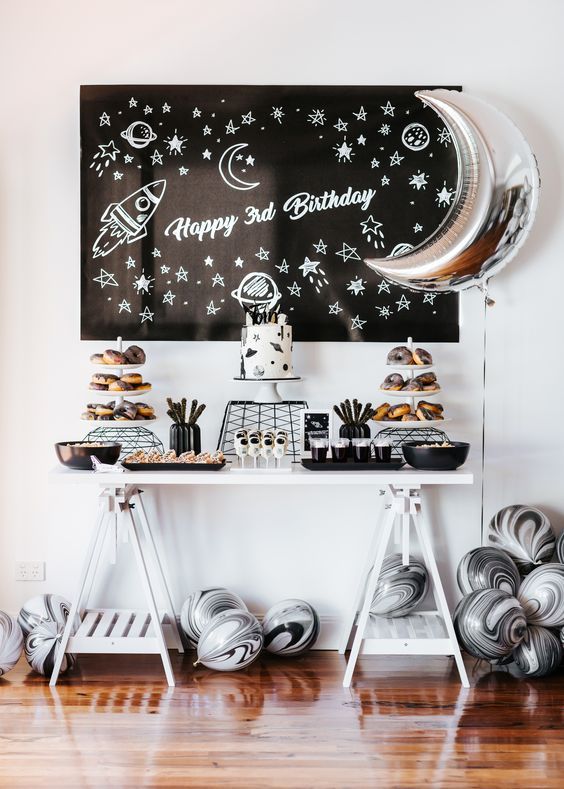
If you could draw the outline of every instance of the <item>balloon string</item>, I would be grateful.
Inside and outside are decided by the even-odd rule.
[[[487,285],[481,288],[484,295],[483,328],[483,386],[482,409],[482,430],[481,453],[481,516],[480,520],[481,524],[481,543],[484,544],[484,511],[485,489],[485,454],[486,424],[486,384],[487,362],[487,308],[496,302],[490,299],[487,293]]]

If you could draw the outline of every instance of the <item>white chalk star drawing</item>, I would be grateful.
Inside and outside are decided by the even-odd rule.
[[[212,257],[208,255],[204,260],[205,266],[210,267],[214,266],[213,265],[214,260]]]
[[[289,266],[286,260],[287,259],[283,259],[282,263],[279,265],[274,266],[281,272],[279,273],[288,273],[289,271]]]
[[[394,117],[394,113],[395,107],[391,105],[391,103],[388,99],[388,102],[383,107],[381,104],[381,108],[383,111],[385,116],[389,116]]]
[[[243,259],[239,256],[235,259],[234,263],[235,267],[237,267],[242,268],[244,263],[244,259]]]
[[[425,188],[428,183],[427,179],[427,175],[418,170],[417,174],[413,174],[410,179],[409,184],[413,186],[418,191]]]
[[[390,288],[388,283],[386,280],[382,279],[378,286],[378,294],[379,294],[384,291],[390,294]]]
[[[119,313],[126,311],[130,313],[131,313],[131,306],[129,302],[124,299],[123,299],[118,306],[119,306]]]
[[[129,107],[132,108],[137,107],[138,101],[133,97],[131,97],[129,101]]]
[[[117,148],[112,140],[107,144],[98,146],[99,150],[93,155],[91,165],[90,163],[90,168],[95,168],[95,172],[97,172],[99,177],[103,176],[104,168],[108,167],[111,162],[115,162],[118,153],[120,153],[119,149]]]
[[[390,156],[390,166],[399,165],[400,165],[401,162],[405,157],[399,155],[399,152],[396,150],[392,156]]]
[[[382,124],[378,131],[384,136],[386,136],[390,134],[391,128],[388,124]]]
[[[211,160],[211,151],[208,151],[210,150],[206,148],[202,153],[203,160],[204,159]]]
[[[280,125],[282,122],[282,117],[286,114],[282,111],[282,107],[272,107],[273,111],[271,115]]]
[[[343,242],[343,249],[335,254],[342,257],[344,262],[346,262],[349,260],[360,260],[360,257],[357,253],[356,248],[353,248],[347,244]]]
[[[296,281],[295,280],[292,286],[287,286],[288,289],[291,295],[299,297],[301,297],[301,287],[297,285]]]
[[[236,132],[240,127],[234,125],[233,120],[229,120],[229,121],[225,128],[226,128],[226,134],[235,134]]]
[[[121,180],[123,177],[123,173],[119,171],[115,171],[113,174],[114,180]]]
[[[426,293],[424,294],[423,303],[427,303],[433,305],[437,294],[433,293]]]
[[[246,164],[250,166],[254,166],[255,162],[255,158],[250,155],[248,156],[247,156],[245,160]]]
[[[153,108],[148,105],[146,105],[143,111],[145,115],[150,114],[153,112]]]
[[[334,304],[330,305],[329,306],[329,314],[332,314],[337,315],[344,310],[339,306],[339,301],[337,300]]]
[[[206,136],[211,134],[212,130],[207,124],[203,129],[203,135]]]
[[[357,139],[357,144],[362,145],[364,146],[366,142],[366,138],[365,136],[361,134]]]
[[[309,121],[312,125],[317,126],[317,125],[324,126],[325,122],[325,114],[324,116],[325,110],[323,109],[317,109],[312,111],[308,116]]]
[[[341,144],[342,145],[338,145],[332,146],[336,153],[335,155],[340,163],[345,162],[351,162],[351,156],[355,155],[351,147],[347,143],[346,136]]]
[[[317,253],[326,255],[327,246],[326,242],[325,244],[321,238],[318,243],[312,245]]]
[[[211,300],[206,309],[207,309],[207,315],[214,315],[222,308],[220,307],[216,307],[214,304],[213,300]]]
[[[141,275],[133,284],[138,293],[149,293],[151,288],[153,286],[154,278],[150,276],[146,277],[143,270]]]
[[[181,266],[175,274],[177,278],[177,282],[179,282],[182,280],[187,282],[187,280],[188,272],[184,270],[185,269]]]
[[[163,160],[162,156],[158,151],[156,148],[154,152],[151,156],[151,162],[153,165],[158,164],[162,165],[163,164]]]
[[[118,283],[115,279],[113,274],[108,272],[101,268],[100,271],[100,276],[93,278],[93,281],[99,282],[102,290],[106,286],[118,286]]]
[[[110,117],[105,111],[99,118],[100,122],[99,126],[107,125],[110,126]]]
[[[380,161],[375,158],[374,157],[371,161],[371,167],[372,169],[377,168],[380,166]]]
[[[124,157],[124,163],[128,164],[132,162],[134,157],[128,154],[125,154]]]
[[[259,250],[259,252],[255,253],[255,256],[259,258],[259,260],[264,261],[269,259],[269,251],[263,249],[262,245]]]
[[[418,223],[417,222],[413,228],[413,229],[415,233],[421,232],[423,230],[423,226]]]
[[[342,132],[346,132],[348,128],[348,123],[343,121],[340,117],[335,125],[334,123],[334,128],[338,130],[336,131]]]
[[[379,316],[383,318],[387,319],[391,316],[392,312],[390,308],[391,307],[385,306],[379,307],[377,306],[376,308],[379,312]]]
[[[146,306],[143,311],[144,312],[138,313],[141,318],[141,324],[147,321],[148,320],[153,321],[154,314],[155,313],[150,311],[148,306]]]
[[[251,112],[250,111],[247,113],[242,115],[242,124],[246,125],[250,125],[257,120],[253,117]]]
[[[161,253],[159,249],[155,247],[154,246],[153,252],[152,250],[151,254],[153,257],[154,258],[161,257]]]
[[[168,138],[169,139],[164,139],[164,143],[169,146],[168,152],[171,156],[173,152],[175,155],[179,154],[183,155],[183,147],[187,141],[187,138],[178,136],[177,129],[174,130],[174,135]]]
[[[451,135],[449,131],[445,128],[442,129],[436,128],[439,133],[437,140],[439,143],[444,144],[446,148],[451,141]]]
[[[171,107],[166,101],[162,106],[162,111],[163,113],[167,113],[171,111]]]
[[[439,206],[450,206],[451,201],[455,193],[455,190],[450,190],[446,188],[446,180],[443,183],[443,188],[440,190],[437,189],[437,195],[435,199]]]
[[[193,110],[193,118],[196,118],[201,116],[201,110],[197,107],[196,106]]]
[[[355,116],[358,121],[366,121],[367,115],[367,114],[363,106],[361,106],[358,113],[353,112],[352,114]]]
[[[398,306],[398,310],[396,311],[400,312],[403,309],[409,310],[410,309],[410,305],[411,301],[406,298],[405,294],[402,294],[400,300],[395,302]]]
[[[170,271],[170,266],[163,264],[160,269],[162,274],[168,274]]]
[[[126,261],[126,266],[128,270],[131,268],[135,268],[136,264],[136,261],[130,255]]]
[[[365,320],[360,319],[360,318],[358,314],[353,318],[351,318],[351,330],[363,330],[363,326],[365,325],[367,321]]]
[[[180,176],[184,176],[188,174],[189,170],[190,169],[182,166],[180,167],[179,168],[179,172]]]
[[[216,287],[214,286],[219,285],[225,288],[225,284],[224,279],[219,273],[216,273],[213,278],[212,281],[212,287]]]
[[[388,185],[390,184],[390,180],[388,176],[384,175],[381,180],[381,185],[384,186]]]
[[[167,303],[165,304],[173,305],[174,298],[176,297],[176,294],[173,294],[169,288],[168,292],[163,295],[163,299],[162,303]]]
[[[383,224],[375,220],[371,214],[366,220],[359,222],[362,228],[362,235],[366,235],[368,243],[371,243],[372,239],[374,239],[374,246],[377,250],[379,247],[384,248],[384,236],[381,228]]]
[[[317,267],[321,266],[319,261],[312,261],[306,256],[303,264],[298,267],[303,272],[303,277],[309,280],[310,284],[314,285],[316,291],[319,293],[322,286],[329,283],[325,276],[325,271]]]
[[[363,293],[364,289],[365,291],[364,281],[361,277],[355,280],[351,280],[348,286],[347,285],[347,290],[352,293],[356,296]]]

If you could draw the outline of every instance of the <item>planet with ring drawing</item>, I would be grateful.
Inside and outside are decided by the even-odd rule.
[[[277,304],[281,297],[281,293],[274,279],[268,274],[256,272],[251,272],[244,277],[237,289],[232,291],[231,296],[237,300],[241,306],[254,307],[258,308],[262,311],[267,312],[272,309]]]
[[[157,137],[150,125],[143,121],[135,121],[125,130],[121,132],[120,136],[124,139],[133,147],[139,149],[144,148],[157,138]]]

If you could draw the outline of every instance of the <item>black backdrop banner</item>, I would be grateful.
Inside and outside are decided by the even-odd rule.
[[[244,304],[280,302],[298,341],[398,341],[410,335],[421,341],[459,341],[457,294],[415,293],[392,285],[364,266],[362,258],[395,255],[419,245],[436,232],[447,215],[456,191],[458,167],[455,148],[445,124],[413,95],[417,87],[149,86],[82,86],[81,97],[81,338],[109,340],[119,334],[138,340],[239,340]]]

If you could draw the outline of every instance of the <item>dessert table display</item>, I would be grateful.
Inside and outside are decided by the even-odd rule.
[[[104,473],[70,470],[61,466],[51,471],[49,480],[54,484],[95,486],[99,491],[99,511],[50,682],[56,684],[64,654],[115,652],[160,654],[168,684],[175,684],[166,646],[182,650],[176,615],[154,531],[147,517],[143,497],[154,493],[161,487],[179,486],[188,490],[194,485],[218,487],[268,485],[288,489],[315,486],[368,486],[375,491],[385,490],[391,505],[382,526],[375,524],[373,541],[365,566],[358,574],[359,587],[341,641],[342,652],[354,632],[352,650],[344,680],[347,687],[350,683],[358,654],[374,651],[380,654],[442,654],[455,656],[463,684],[467,683],[441,581],[433,554],[428,528],[421,519],[421,490],[426,486],[473,484],[473,473],[461,469],[443,472],[419,471],[407,467],[394,471],[337,471],[331,474],[320,474],[293,463],[288,474],[265,475],[265,471],[250,469],[245,474],[237,474],[226,465],[215,474],[200,464],[201,472],[194,474],[187,470],[153,470],[158,464],[149,464],[146,471],[128,471],[110,470]],[[438,610],[392,621],[400,623],[392,627],[385,618],[370,618],[386,629],[385,638],[380,644],[368,626],[369,612],[387,545],[397,517],[400,521],[403,564],[410,564],[409,545],[410,519],[417,530],[432,583]],[[131,542],[146,602],[146,609],[139,611],[115,609],[88,609],[87,602],[99,565],[105,541],[110,543],[110,561],[117,561],[119,528]],[[73,621],[78,614],[81,624],[73,634]],[[364,593],[366,575],[371,570],[371,576]],[[158,606],[157,593],[161,595],[162,605]]]

